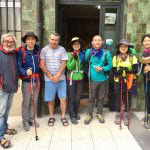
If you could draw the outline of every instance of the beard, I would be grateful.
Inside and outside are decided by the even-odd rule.
[[[13,52],[11,51],[15,50],[15,46],[10,47],[6,46],[5,45],[4,49],[9,52]]]

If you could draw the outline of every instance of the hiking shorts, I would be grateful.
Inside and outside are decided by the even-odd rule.
[[[62,80],[56,83],[51,82],[53,81],[45,81],[45,101],[47,102],[55,100],[56,92],[60,100],[61,98],[66,99],[66,80]]]

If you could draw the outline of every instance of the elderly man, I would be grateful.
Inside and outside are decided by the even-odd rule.
[[[61,110],[62,114],[61,121],[64,127],[70,125],[65,117],[66,105],[66,83],[64,71],[66,66],[67,54],[65,50],[62,46],[58,45],[59,43],[60,37],[58,33],[51,32],[49,38],[49,45],[48,45],[42,49],[40,56],[41,62],[40,61],[41,68],[45,75],[45,101],[48,102],[48,105],[50,117],[48,123],[48,124],[51,128],[53,126],[55,121],[54,114],[54,101],[56,93],[57,93],[60,100]]]
[[[9,140],[5,139],[4,134],[6,134],[13,135],[17,133],[15,129],[9,129],[7,123],[9,111],[11,106],[14,94],[15,93],[17,92],[18,86],[18,82],[17,77],[18,75],[16,57],[15,46],[16,40],[13,34],[5,34],[1,36],[0,55],[0,143],[3,148],[7,148],[10,147],[11,143]]]

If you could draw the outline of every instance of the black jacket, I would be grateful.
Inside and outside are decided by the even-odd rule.
[[[1,84],[0,86],[2,86],[2,90],[7,93],[16,93],[18,89],[18,70],[17,66],[16,55],[15,51],[9,52],[7,52],[0,44],[0,80],[1,80],[0,84]]]

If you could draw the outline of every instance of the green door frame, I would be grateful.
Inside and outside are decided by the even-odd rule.
[[[56,1],[56,31],[58,32],[61,25],[60,23],[58,27],[59,18],[60,19],[62,14],[61,13],[61,9],[59,12],[58,9],[60,9],[59,6],[64,5],[95,5],[93,6],[99,5],[101,6],[100,13],[100,19],[98,19],[102,22],[104,22],[105,17],[104,19],[105,9],[108,8],[116,8],[118,9],[117,14],[117,31],[118,29],[117,36],[117,41],[116,39],[117,42],[122,38],[123,34],[123,20],[124,14],[123,16],[124,12],[124,0],[122,0],[119,2],[108,2],[96,1],[90,0],[86,1],[72,0],[60,0]],[[103,36],[101,37],[104,37],[104,24],[101,24],[103,25],[99,27],[99,34]]]

